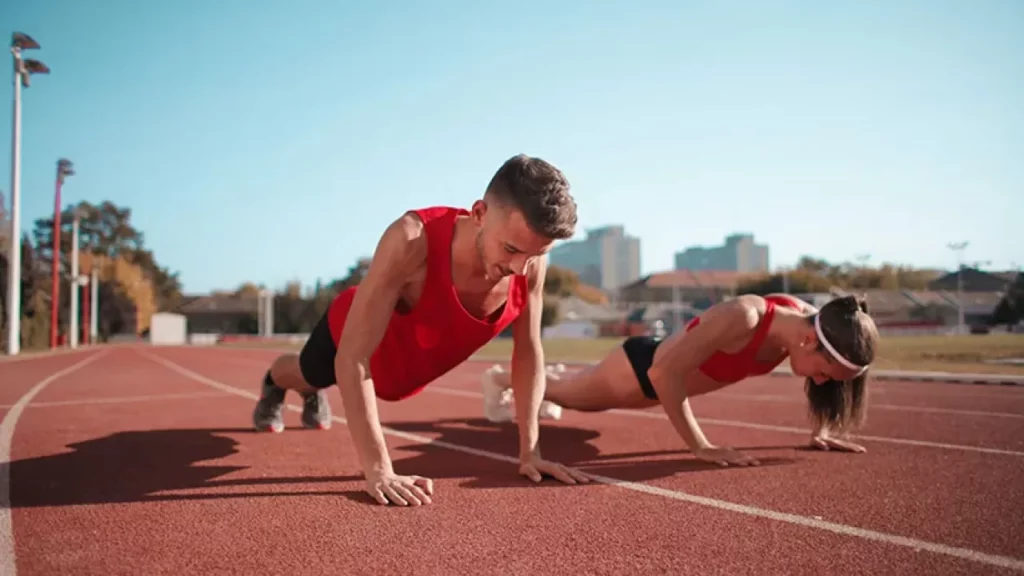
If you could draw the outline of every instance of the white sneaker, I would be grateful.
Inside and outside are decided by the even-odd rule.
[[[482,374],[481,385],[484,402],[484,415],[490,421],[495,423],[513,421],[516,417],[512,406],[513,396],[511,388],[503,388],[495,382],[494,375],[504,371],[500,365],[496,364]]]
[[[550,401],[544,400],[540,405],[538,417],[542,419],[560,420],[562,413],[562,407]]]
[[[545,400],[541,403],[539,411],[539,419],[545,419],[560,420],[562,413],[562,407],[550,401]],[[558,375],[566,372],[566,366],[562,363],[552,365],[548,365],[545,371],[549,374]]]

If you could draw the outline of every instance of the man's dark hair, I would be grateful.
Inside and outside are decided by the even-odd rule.
[[[850,294],[832,300],[824,305],[818,313],[821,329],[829,343],[847,360],[860,366],[869,366],[876,358],[879,339],[877,328],[869,315],[866,301]],[[847,381],[830,380],[819,385],[809,378],[805,381],[805,389],[813,421],[817,424],[823,424],[830,429],[843,430],[863,425],[866,414],[866,386],[868,374],[867,370]],[[818,350],[827,355],[831,353],[819,342]],[[815,315],[808,320],[815,323]]]
[[[558,168],[541,159],[519,154],[507,160],[497,171],[488,185],[485,197],[496,200],[500,204],[514,208],[521,212],[528,225],[535,233],[551,239],[568,239],[574,235],[577,221],[577,206],[571,194],[568,180]]]

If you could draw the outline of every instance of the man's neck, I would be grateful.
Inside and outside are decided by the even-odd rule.
[[[453,278],[464,283],[476,284],[478,282],[486,281],[485,272],[477,255],[476,238],[471,220],[467,217],[457,217],[453,232],[452,255],[452,264]]]

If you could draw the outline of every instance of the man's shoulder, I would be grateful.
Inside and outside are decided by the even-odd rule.
[[[447,219],[453,219],[457,216],[462,215],[466,215],[470,212],[462,208],[455,207],[444,205],[435,205],[407,210],[403,216],[412,216],[419,219],[424,224],[428,224],[435,221]]]
[[[415,269],[421,262],[426,260],[428,245],[426,228],[427,224],[412,211],[407,211],[400,216],[387,227],[382,236],[378,250],[378,256],[383,256],[393,265],[405,270]]]

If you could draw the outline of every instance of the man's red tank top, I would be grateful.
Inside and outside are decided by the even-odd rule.
[[[757,361],[757,354],[766,337],[773,321],[776,307],[782,306],[799,310],[799,304],[793,297],[772,295],[764,297],[767,304],[765,313],[758,325],[750,341],[743,349],[736,353],[715,352],[711,357],[701,365],[700,370],[710,378],[720,383],[734,383],[751,376],[768,374],[786,359],[785,355],[777,361],[768,363]],[[687,331],[698,325],[700,318],[696,317],[686,327]]]
[[[428,384],[468,359],[470,355],[499,334],[517,318],[526,305],[528,294],[528,281],[525,275],[511,276],[507,300],[497,320],[490,322],[471,316],[460,303],[452,278],[451,249],[456,216],[469,214],[463,209],[440,206],[412,211],[423,221],[428,244],[427,271],[420,298],[416,306],[405,315],[393,311],[383,338],[370,359],[370,369],[377,397],[387,401],[397,401],[417,394]],[[334,344],[338,344],[357,286],[342,292],[334,299],[328,310],[328,321]]]

